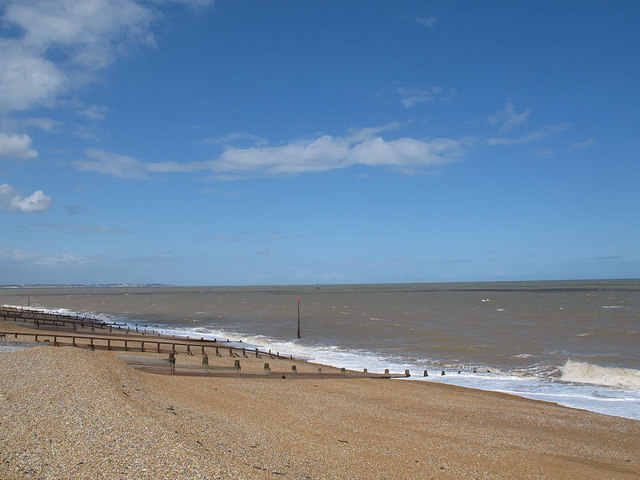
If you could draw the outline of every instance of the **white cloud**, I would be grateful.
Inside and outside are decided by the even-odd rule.
[[[505,109],[495,114],[486,120],[491,124],[500,124],[499,131],[501,133],[507,133],[515,127],[525,122],[530,114],[530,110],[520,113],[516,113],[515,108],[512,102],[508,102],[505,107]]]
[[[322,172],[359,165],[373,167],[393,167],[405,173],[424,173],[433,167],[459,160],[469,143],[465,140],[442,138],[431,139],[401,138],[387,141],[379,133],[397,127],[395,122],[381,127],[367,128],[351,131],[347,136],[337,137],[322,135],[316,138],[299,140],[278,146],[229,149],[213,160],[187,163],[171,162],[144,163],[132,157],[95,149],[86,152],[91,159],[78,161],[73,164],[80,170],[91,171],[120,178],[131,179],[145,178],[148,173],[184,173],[204,171],[212,172],[219,179],[238,179],[246,176],[265,175],[289,175],[314,172]]]
[[[78,170],[95,172],[106,175],[124,179],[138,179],[147,177],[143,163],[132,157],[109,152],[99,149],[87,149],[86,154],[90,159],[79,160],[72,163]]]
[[[492,146],[497,145],[514,145],[530,143],[568,130],[570,124],[566,123],[551,125],[542,127],[537,130],[522,137],[508,137],[492,138],[488,139],[488,144]]]
[[[0,113],[16,110],[27,110],[35,105],[51,105],[56,96],[67,88],[69,82],[66,74],[61,71],[56,65],[31,49],[25,48],[14,41],[9,41],[2,39],[0,43]]]
[[[24,29],[24,34],[19,40],[21,45],[34,51],[44,53],[51,49],[62,49],[72,64],[96,70],[111,64],[122,50],[133,44],[153,44],[153,37],[149,30],[154,14],[151,10],[133,0],[23,0],[9,2],[5,9],[3,20]]]
[[[112,64],[119,58],[136,48],[156,45],[151,26],[158,17],[157,8],[150,7],[140,0],[1,0],[0,20],[5,28],[0,39],[0,113],[23,111],[39,106],[53,107],[59,96],[95,78],[96,73]],[[159,4],[178,3],[200,10],[213,4],[213,0],[155,0]]]
[[[37,157],[38,153],[35,149],[31,148],[31,139],[28,135],[22,134],[10,134],[0,133],[0,157],[6,157],[24,160]]]
[[[149,28],[156,15],[152,10],[133,0],[11,0],[6,2],[1,20],[6,25],[17,28],[19,35],[7,36],[0,39],[0,111],[27,110],[38,105],[51,106],[58,96],[73,86],[90,79],[95,72],[112,64],[117,58],[130,49],[139,45],[152,45],[154,40]]]
[[[390,126],[371,129],[363,129],[356,131],[345,137],[335,137],[324,135],[314,139],[296,141],[282,146],[231,150],[225,152],[208,165],[213,172],[257,174],[261,173],[269,175],[282,174],[295,174],[309,172],[320,172],[358,165],[369,166],[383,166],[426,170],[434,166],[450,163],[462,157],[465,141],[450,139],[425,139],[403,138],[392,140],[386,140],[377,134]]]
[[[39,190],[24,198],[13,186],[6,184],[2,184],[0,187],[0,208],[4,210],[24,212],[26,213],[44,211],[50,209],[53,203],[51,198],[45,195],[43,191]]]

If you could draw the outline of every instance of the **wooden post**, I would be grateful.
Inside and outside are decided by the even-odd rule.
[[[207,355],[203,353],[202,360],[202,366],[208,366],[208,357]]]
[[[389,373],[389,369],[385,369],[384,373],[386,374],[384,375],[388,375]]]
[[[174,353],[170,353],[169,356],[169,362],[171,369],[171,375],[175,375],[175,364],[176,362]]]
[[[298,312],[297,319],[297,338],[299,339],[301,338],[300,325],[300,297],[297,297],[297,307]]]

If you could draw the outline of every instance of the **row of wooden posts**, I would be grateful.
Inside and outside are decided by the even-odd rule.
[[[201,349],[201,354],[205,356],[205,348],[213,348],[217,356],[222,356],[221,350],[227,349],[230,357],[237,357],[241,355],[235,352],[240,352],[243,357],[248,358],[248,354],[255,354],[256,358],[261,358],[261,354],[273,358],[294,360],[292,355],[286,356],[270,351],[262,351],[257,348],[253,349],[240,348],[232,346],[201,344],[197,340],[193,343],[153,340],[109,338],[90,336],[55,334],[42,334],[15,332],[0,331],[0,340],[6,340],[12,336],[17,340],[19,336],[31,338],[36,342],[48,342],[55,346],[66,345],[77,347],[86,347],[93,350],[99,349],[150,352],[161,353],[168,351],[162,346],[169,346],[171,354],[176,354],[178,348],[183,347],[188,355],[193,355],[192,348]]]

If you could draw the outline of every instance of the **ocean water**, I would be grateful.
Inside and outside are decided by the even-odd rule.
[[[171,334],[223,338],[340,367],[382,372],[386,368],[399,373],[410,370],[412,380],[438,382],[509,393],[583,409],[640,420],[640,280],[601,280],[593,281],[292,286],[226,287],[129,287],[0,289],[0,303],[95,315],[108,320],[151,326]],[[300,300],[301,338],[297,339],[297,296]]]

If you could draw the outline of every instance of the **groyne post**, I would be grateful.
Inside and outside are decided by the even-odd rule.
[[[169,362],[171,371],[171,375],[175,375],[175,362],[176,364],[175,353],[173,352],[169,354]]]

